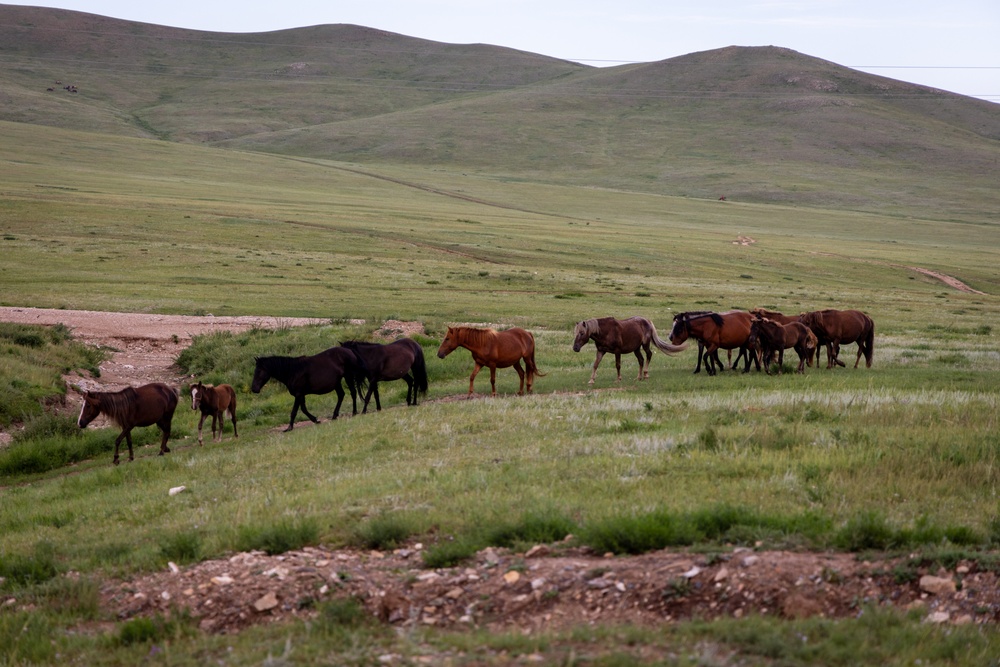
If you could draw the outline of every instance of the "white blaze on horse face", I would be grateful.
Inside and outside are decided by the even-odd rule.
[[[78,427],[84,427],[83,420],[83,416],[87,405],[86,398],[82,404],[80,413],[78,417]]]
[[[200,402],[200,397],[197,388],[192,388],[191,392],[192,402],[192,410],[198,410]]]

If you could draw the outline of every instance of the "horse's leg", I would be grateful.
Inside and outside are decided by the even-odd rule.
[[[367,410],[373,393],[377,396],[377,382],[371,382],[370,380],[368,390],[363,401],[363,407],[362,414],[367,414]]]
[[[234,439],[238,439],[237,424],[237,418],[236,413],[235,400],[228,409],[231,419],[234,430]]]
[[[639,370],[637,380],[648,378],[648,369],[647,371],[643,360],[641,348],[637,348],[634,352],[634,354],[638,361],[639,365]]]
[[[645,355],[645,363],[643,367],[643,375],[644,379],[648,379],[649,375],[649,368],[651,363],[652,353],[649,341],[644,345]]]
[[[203,423],[206,418],[206,414],[202,411],[200,418],[198,426],[198,442],[199,446],[203,446],[203,438],[202,433]],[[213,425],[213,435],[214,433],[214,423]]]
[[[413,377],[409,374],[403,376],[403,380],[407,383],[407,405],[417,406],[417,393]],[[411,401],[411,393],[412,395],[412,404]]]
[[[519,388],[516,395],[524,395],[524,386],[525,382],[524,373],[520,360],[518,360],[513,367],[518,374],[519,378]]]
[[[518,374],[520,378],[518,395],[524,395],[525,387],[525,372],[521,365],[520,359],[514,364],[514,368]],[[530,392],[530,384],[529,386],[529,394]]]
[[[491,396],[495,397],[496,395],[495,381],[496,373],[496,366],[497,365],[493,364],[489,366],[490,371],[491,389]]]
[[[159,455],[162,455],[171,451],[167,444],[170,436],[172,415],[170,417],[165,419],[161,419],[156,425],[162,430],[161,445]]]
[[[698,342],[698,355],[696,368],[693,373],[696,374],[700,372],[702,364],[705,344],[700,340]]]
[[[113,465],[119,465],[119,446],[125,435],[126,431],[124,429],[118,436],[115,440],[115,447],[113,459]]]
[[[621,377],[621,356],[619,353],[615,353],[615,360],[617,375],[617,382],[620,383],[622,378]]]
[[[834,353],[834,362],[841,367],[846,367],[845,363],[839,359],[840,345],[840,341],[834,341],[833,345]]]
[[[858,345],[858,349],[856,362],[854,366],[855,370],[858,366],[864,350],[862,341],[859,339],[857,343]]]
[[[374,396],[376,404],[376,411],[381,411],[380,398],[380,394],[378,388],[378,384],[377,382],[373,385],[374,391]]]
[[[352,398],[352,402],[353,410],[352,416],[357,416],[357,392],[356,385],[353,379],[349,375],[346,381]]]
[[[588,384],[594,384],[598,367],[605,353],[599,350],[598,351],[593,365],[592,374]]]
[[[717,358],[713,360],[713,356],[717,354],[718,347],[713,347],[712,343],[706,343],[705,355],[705,368],[709,375],[712,376],[716,375],[715,362],[719,360]]]
[[[224,422],[222,412],[215,410],[212,415],[212,428],[213,442],[221,442],[222,436],[222,431]],[[216,436],[216,428],[218,428],[218,433]]]
[[[340,409],[345,395],[342,384],[338,381],[337,385],[335,388],[338,398],[336,406],[331,419],[334,420],[338,419]],[[303,409],[304,411],[304,404]]]
[[[295,419],[299,409],[300,400],[301,396],[293,396],[293,405],[290,416],[289,424],[285,431],[286,432],[293,430]]]
[[[470,376],[469,390],[468,395],[470,398],[474,392],[474,382],[476,377],[483,366],[478,363],[474,361],[474,368]],[[493,372],[495,373],[495,369]],[[495,395],[495,389],[494,392]]]

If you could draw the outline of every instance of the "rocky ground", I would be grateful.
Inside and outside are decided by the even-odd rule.
[[[208,633],[231,633],[255,623],[269,623],[314,614],[318,601],[351,595],[385,623],[404,626],[519,628],[527,631],[596,623],[658,624],[682,619],[765,614],[793,618],[813,616],[842,617],[859,615],[867,604],[919,610],[929,622],[963,624],[1000,622],[1000,582],[995,572],[981,571],[975,562],[961,563],[951,571],[916,570],[900,560],[865,562],[851,554],[766,551],[738,548],[713,556],[667,551],[627,557],[594,554],[569,542],[538,546],[522,554],[487,548],[465,565],[435,570],[424,568],[419,543],[389,552],[310,548],[275,556],[255,552],[169,569],[132,580],[105,582],[102,603],[122,619],[185,608]],[[66,324],[81,341],[113,350],[108,361],[101,365],[100,385],[107,390],[154,381],[183,382],[172,362],[194,335],[212,332],[295,326],[315,321],[284,318],[190,317],[0,307],[0,320],[41,324]],[[388,339],[422,330],[418,323],[386,322],[376,332]]]

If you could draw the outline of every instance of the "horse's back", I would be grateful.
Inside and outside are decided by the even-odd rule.
[[[134,413],[136,426],[147,426],[158,422],[162,419],[171,420],[179,401],[179,394],[175,389],[163,383],[152,383],[134,388],[136,399]]]

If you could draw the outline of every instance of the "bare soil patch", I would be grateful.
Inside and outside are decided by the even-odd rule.
[[[678,551],[661,551],[639,556],[611,557],[564,545],[538,546],[522,554],[489,547],[466,564],[454,568],[425,569],[418,544],[390,552],[308,548],[276,556],[252,552],[182,568],[175,567],[131,581],[108,583],[101,592],[104,605],[123,619],[184,609],[206,632],[231,633],[251,625],[312,617],[319,601],[348,597],[359,600],[374,617],[395,626],[482,627],[491,629],[554,630],[588,624],[626,623],[652,625],[684,620],[764,614],[787,618],[856,616],[868,605],[920,610],[931,623],[995,623],[1000,617],[1000,589],[995,572],[978,572],[974,563],[960,564],[955,571],[926,572],[900,584],[893,572],[896,561],[863,562],[851,554],[739,550],[711,557]]]

